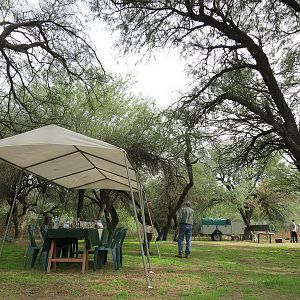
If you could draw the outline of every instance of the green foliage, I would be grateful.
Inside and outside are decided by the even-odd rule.
[[[57,116],[63,114],[64,106],[59,100],[61,96],[62,89],[57,90],[55,86],[59,83],[64,89],[65,94],[78,82],[85,87],[85,94],[88,98],[93,92],[93,85],[97,78],[93,77],[94,73],[89,71],[93,66],[102,67],[94,49],[90,46],[91,42],[85,32],[84,15],[82,7],[78,1],[68,0],[46,1],[26,1],[13,0],[0,2],[0,13],[2,21],[0,25],[1,37],[1,45],[0,66],[2,74],[0,92],[1,103],[0,108],[1,119],[6,127],[20,132],[22,129],[40,125],[49,122],[61,121],[64,119]]]
[[[195,210],[195,223],[199,223],[200,219],[206,214],[207,214],[207,210],[213,207],[224,200],[225,193],[223,187],[219,185],[215,178],[211,167],[206,163],[201,164],[199,163],[194,166],[194,186],[189,194],[189,200],[193,203],[193,207]]]
[[[128,233],[135,233],[136,231],[136,224],[134,218],[128,211],[128,210],[125,209],[121,207],[117,209],[120,222],[119,221],[118,227],[122,226],[128,229]]]
[[[232,216],[236,218],[238,210],[242,210],[249,219],[259,223],[270,222],[274,224],[277,230],[285,228],[291,217],[299,214],[296,203],[299,198],[297,185],[298,179],[298,172],[277,158],[270,160],[264,165],[257,165],[253,167],[234,169],[232,165],[224,163],[216,167],[216,175],[219,180],[227,190],[224,194],[222,203],[210,208],[210,213],[214,213],[218,216],[228,217]],[[216,162],[216,156],[212,162]]]
[[[263,178],[264,184],[269,187],[272,187],[273,190],[276,191],[288,194],[292,194],[294,193],[298,194],[300,191],[300,176],[299,171],[295,169],[292,165],[286,163],[286,162],[277,159],[273,159],[275,160],[270,161],[267,167],[266,173]]]
[[[37,102],[37,99],[31,99],[29,92],[25,98],[28,107],[35,108],[32,115],[32,119],[45,123],[53,121],[58,124],[84,134],[109,142],[126,149],[131,153],[135,149],[147,153],[160,152],[157,148],[161,142],[159,126],[156,121],[157,117],[154,107],[146,101],[130,95],[128,91],[128,83],[123,80],[111,78],[104,82],[101,71],[90,69],[91,74],[97,79],[94,83],[93,95],[87,98],[85,92],[85,85],[77,82],[66,86],[58,75],[52,83],[52,88],[50,93],[42,81],[35,88],[35,92],[48,101]],[[76,215],[76,207],[77,193],[64,191],[49,183],[45,191],[37,191],[28,195],[27,200],[31,197],[38,200],[35,206],[31,209],[39,216],[42,212],[51,210],[54,214],[60,215],[62,219],[74,219]],[[2,168],[1,183],[2,192],[0,197],[4,198],[10,195],[10,181],[4,168]],[[91,220],[97,218],[97,206],[88,206],[85,210],[86,219]],[[145,156],[134,155],[135,165],[147,164],[151,165]],[[22,126],[22,122],[16,127],[21,131],[25,131],[28,126],[36,126],[28,121],[27,126]],[[26,114],[23,119],[25,124]]]
[[[205,1],[175,1],[128,1],[124,2],[106,1],[92,1],[91,6],[98,17],[106,21],[113,30],[118,30],[120,46],[128,51],[144,51],[148,54],[151,49],[172,47],[179,50],[186,60],[188,74],[192,80],[189,90],[181,99],[181,108],[174,108],[186,121],[181,123],[189,124],[193,134],[197,136],[199,127],[205,127],[210,140],[220,139],[227,142],[227,153],[234,153],[233,157],[242,166],[270,158],[279,153],[290,157],[293,164],[300,170],[300,137],[297,117],[299,109],[298,105],[299,91],[299,16],[299,4],[295,1]]]

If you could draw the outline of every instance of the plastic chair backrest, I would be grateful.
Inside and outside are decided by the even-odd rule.
[[[40,226],[40,231],[42,240],[44,241],[45,240],[48,228],[48,225],[44,225]]]
[[[38,247],[36,242],[35,239],[34,233],[35,229],[35,226],[33,224],[29,224],[31,225],[28,225],[28,231],[30,243],[31,248],[32,247]]]
[[[112,243],[112,246],[119,246],[121,244],[122,236],[123,238],[124,227],[120,227],[116,229],[115,232]]]
[[[116,229],[115,230],[111,232],[110,230],[108,234],[109,235],[107,241],[106,246],[107,244],[107,247],[111,248],[115,243],[115,239],[117,232],[118,234],[119,229],[118,228]]]
[[[127,228],[123,228],[121,232],[121,236],[120,245],[122,246],[123,243],[127,232]]]
[[[108,242],[109,236],[109,232],[107,228],[103,228],[102,232],[101,237],[100,245],[102,246],[107,244]]]

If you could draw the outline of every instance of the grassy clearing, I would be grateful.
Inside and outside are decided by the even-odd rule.
[[[79,264],[59,264],[56,272],[44,273],[38,266],[34,269],[23,269],[26,244],[17,243],[5,245],[3,256],[0,260],[0,299],[51,299],[55,298],[66,299],[146,299],[225,299],[245,299],[249,300],[262,299],[300,299],[299,279],[300,271],[300,244],[257,244],[249,242],[224,241],[220,242],[202,241],[193,241],[192,252],[192,257],[188,259],[181,259],[173,257],[177,251],[177,244],[170,242],[159,242],[160,251],[162,255],[161,259],[154,255],[151,259],[152,268],[155,273],[151,275],[153,289],[147,289],[146,283],[143,272],[142,262],[137,241],[133,239],[126,239],[124,245],[124,267],[119,271],[112,271],[111,258],[106,268],[93,272],[91,267],[87,274],[81,275]],[[154,252],[154,242],[150,249]]]

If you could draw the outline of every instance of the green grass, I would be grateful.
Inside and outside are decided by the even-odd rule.
[[[300,271],[300,244],[257,244],[249,242],[228,242],[194,241],[192,247],[192,255],[189,259],[173,257],[177,251],[177,245],[172,242],[158,242],[161,255],[161,259],[154,255],[151,258],[151,264],[154,274],[150,274],[153,289],[148,289],[144,275],[142,261],[137,241],[133,238],[125,240],[124,247],[124,267],[118,271],[113,271],[110,255],[108,265],[103,269],[93,272],[91,267],[86,274],[81,274],[79,264],[59,264],[56,271],[44,273],[38,265],[33,269],[24,269],[24,255],[26,248],[26,243],[5,244],[3,255],[0,259],[0,299],[51,299],[56,298],[67,299],[190,299],[204,300],[217,299],[244,299],[249,300],[274,299],[300,299],[299,279]],[[155,252],[154,242],[151,243],[151,251]]]

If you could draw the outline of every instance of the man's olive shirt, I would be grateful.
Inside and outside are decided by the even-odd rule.
[[[179,225],[181,223],[193,225],[194,210],[192,208],[188,207],[182,207],[179,213],[178,221]]]

